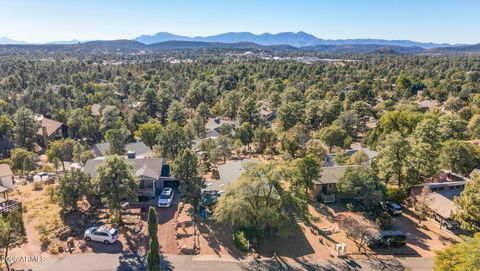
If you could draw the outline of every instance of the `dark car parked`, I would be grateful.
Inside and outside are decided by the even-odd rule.
[[[380,205],[383,210],[387,212],[391,215],[401,215],[402,213],[402,207],[398,204],[394,202],[380,202]]]
[[[399,231],[383,231],[378,234],[371,237],[368,241],[369,248],[370,247],[374,248],[385,247],[401,247],[406,245],[407,239],[406,235]]]
[[[433,215],[434,219],[441,224],[442,227],[447,229],[450,230],[455,230],[459,228],[459,223],[456,221],[452,219],[443,219],[440,215],[436,214]]]

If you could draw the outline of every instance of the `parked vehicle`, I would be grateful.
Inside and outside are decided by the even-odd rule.
[[[380,205],[383,210],[387,212],[391,215],[401,215],[402,213],[402,207],[398,204],[394,202],[380,202]]]
[[[85,231],[84,236],[84,240],[89,241],[94,241],[101,242],[108,245],[108,244],[112,244],[116,242],[117,241],[119,237],[119,233],[117,229],[104,225],[103,225],[99,227],[91,227]]]
[[[378,234],[371,237],[368,241],[369,248],[370,247],[374,248],[383,247],[401,247],[406,245],[407,239],[406,235],[399,231],[383,231]]]
[[[437,214],[434,214],[434,218],[437,222],[441,224],[442,227],[447,229],[450,230],[454,230],[459,228],[459,223],[456,221],[452,219],[444,219]]]
[[[173,189],[171,188],[164,188],[158,200],[158,204],[157,202],[158,207],[170,207],[173,201],[174,193]]]

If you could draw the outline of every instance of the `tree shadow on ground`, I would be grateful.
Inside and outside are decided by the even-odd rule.
[[[208,244],[209,248],[211,248],[217,256],[221,257],[221,251],[222,247],[226,250],[228,254],[238,260],[245,258],[245,254],[237,249],[232,239],[233,229],[230,227],[216,223],[210,220],[203,220],[197,219],[197,227],[202,238],[206,240]]]
[[[373,254],[368,254],[366,255],[370,263],[371,267],[375,270],[380,270],[397,271],[401,271],[405,270],[405,266],[397,259],[396,258],[390,259],[386,259],[382,258],[377,255]]]
[[[174,268],[173,264],[169,261],[167,257],[163,255],[161,255],[161,270],[167,271],[174,270]]]
[[[266,260],[259,260],[255,259],[247,262],[239,264],[240,268],[245,271],[325,271],[348,270],[358,270],[355,268],[351,268],[344,263],[341,262],[327,261],[322,265],[310,263],[297,258],[295,259],[295,263],[290,263],[282,259],[282,257],[276,257]]]
[[[315,253],[314,249],[313,249],[299,225],[294,225],[292,233],[288,236],[283,237],[281,236],[277,236],[261,242],[257,250],[258,253],[263,256],[270,257],[274,255],[283,256],[291,258],[296,258],[305,256],[311,254]]]

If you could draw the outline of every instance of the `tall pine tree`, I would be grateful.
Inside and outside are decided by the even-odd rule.
[[[160,261],[159,246],[157,234],[157,215],[156,211],[154,207],[150,207],[148,215],[148,226],[149,240],[150,238],[149,245],[149,250],[147,256],[147,271],[160,271],[161,269]]]

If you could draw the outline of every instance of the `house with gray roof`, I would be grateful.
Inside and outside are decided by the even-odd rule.
[[[345,154],[349,157],[359,151],[363,151],[368,157],[367,165],[370,165],[374,158],[378,156],[378,152],[371,150],[367,148],[359,147],[361,148],[354,148],[345,150]],[[324,167],[341,166],[335,161],[336,155],[337,154],[332,153],[326,155],[325,160]]]
[[[236,130],[239,126],[237,122],[232,120],[226,120],[218,118],[210,118],[205,125],[206,133],[206,137],[209,138],[214,138],[220,136],[220,129],[223,125],[224,126],[230,125],[233,130]]]
[[[165,164],[165,160],[162,158],[140,158],[132,157],[130,158],[124,157],[132,165],[135,176],[139,179],[139,185],[138,196],[153,198],[161,192],[164,187],[174,187],[178,186],[178,181],[174,178],[170,176],[170,169],[169,165]],[[83,170],[93,178],[97,177],[97,169],[104,161],[106,157],[99,157],[87,161]]]
[[[338,166],[322,167],[321,175],[319,179],[314,181],[313,196],[321,200],[326,203],[330,203],[334,202],[339,199],[343,199],[349,196],[338,192],[336,186],[338,182],[349,168],[355,168],[363,166],[348,165],[350,166]]]
[[[2,191],[4,192],[8,191],[12,189],[14,185],[14,175],[8,164],[0,164],[0,194]]]
[[[202,195],[216,195],[217,197],[224,193],[228,185],[232,184],[237,181],[240,176],[242,175],[245,170],[245,166],[249,163],[261,163],[261,161],[254,159],[245,159],[243,160],[231,160],[226,162],[225,164],[218,167],[219,179],[211,181],[206,183],[206,187],[202,191]]]
[[[134,153],[136,157],[140,158],[149,157],[153,155],[153,152],[150,147],[149,147],[144,143],[140,141],[138,142],[130,143],[125,145],[125,149],[126,153]],[[99,143],[92,146],[92,150],[95,154],[96,157],[101,157],[109,155],[109,152],[110,146],[108,142],[103,142],[105,143]]]

